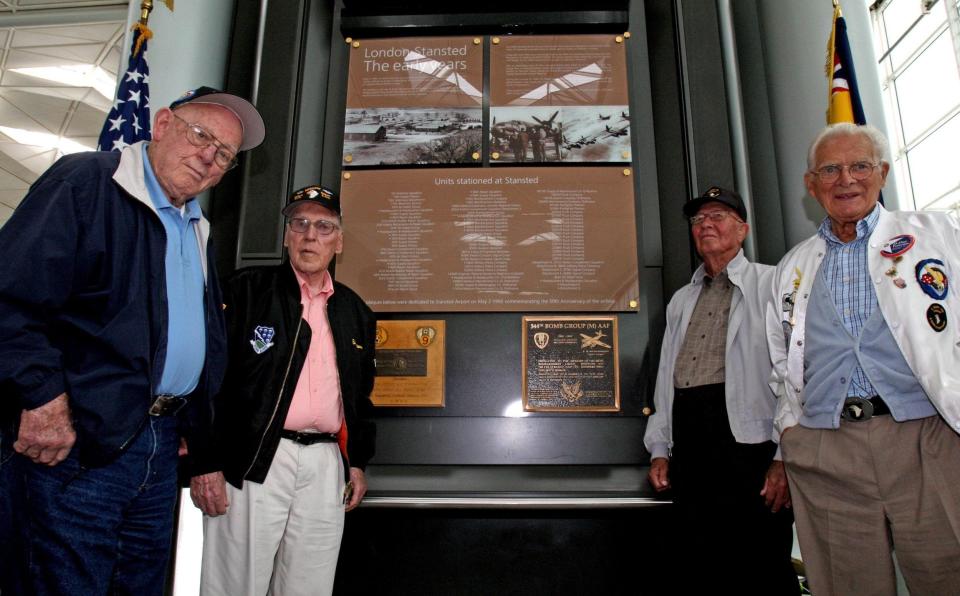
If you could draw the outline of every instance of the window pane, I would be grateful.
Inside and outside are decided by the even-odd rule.
[[[953,47],[948,31],[945,31],[896,80],[895,84],[905,140],[909,143],[929,127],[960,103],[960,79]]]
[[[921,14],[920,3],[918,0],[893,0],[883,11],[883,18],[886,31],[886,46],[889,47],[898,39]]]
[[[930,13],[923,17],[904,39],[900,42],[890,56],[893,68],[897,69],[927,41],[935,31],[946,23],[946,3],[939,2],[931,8]],[[916,10],[916,14],[910,17],[910,21],[903,27],[904,31],[919,15],[919,0],[909,2]],[[896,41],[897,37],[891,37],[888,43],[892,44]]]
[[[918,209],[923,209],[939,197],[960,184],[960,170],[956,165],[956,150],[957,140],[960,136],[960,116],[955,116],[907,154],[913,185],[915,201]]]

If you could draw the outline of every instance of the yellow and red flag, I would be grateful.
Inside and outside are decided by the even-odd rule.
[[[857,83],[855,71],[844,19],[838,2],[834,2],[833,26],[828,44],[827,53],[826,73],[829,83],[829,102],[826,116],[827,124],[842,122],[861,124],[866,123]]]

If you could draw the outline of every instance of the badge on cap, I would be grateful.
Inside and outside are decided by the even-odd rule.
[[[254,339],[249,340],[256,354],[262,354],[274,345],[272,340],[275,334],[274,328],[265,326],[257,326],[254,330]]]
[[[707,196],[713,198],[720,196],[721,192],[721,190],[717,187],[712,187],[704,194]]]
[[[915,236],[906,234],[896,236],[885,242],[881,249],[881,256],[889,258],[894,258],[904,254],[915,245]]]
[[[947,327],[947,315],[944,307],[940,303],[935,303],[930,305],[926,312],[926,318],[932,329],[937,332],[941,332]]]
[[[936,300],[943,300],[947,296],[948,290],[948,279],[944,269],[944,263],[938,259],[924,259],[916,264],[915,268],[916,274],[916,278],[922,290],[929,296]]]

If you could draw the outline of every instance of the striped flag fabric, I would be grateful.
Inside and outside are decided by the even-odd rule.
[[[845,20],[838,2],[834,2],[833,26],[828,44],[827,53],[826,73],[829,83],[829,102],[826,116],[827,124],[842,122],[865,124],[866,122],[859,92],[853,60],[848,38]]]
[[[134,25],[134,34],[127,70],[121,74],[121,79],[113,106],[108,115],[101,132],[98,142],[98,151],[120,151],[127,146],[141,140],[150,140],[149,71],[146,59],[147,41],[152,35],[151,30],[141,23]]]

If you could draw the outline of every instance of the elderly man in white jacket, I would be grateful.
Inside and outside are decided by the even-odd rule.
[[[896,594],[893,549],[911,594],[960,594],[960,386],[960,302],[949,278],[960,269],[960,229],[956,220],[945,213],[888,211],[877,203],[889,169],[886,138],[874,127],[839,124],[825,128],[811,145],[805,184],[827,213],[818,233],[791,250],[777,267],[773,300],[767,314],[767,330],[774,370],[773,386],[779,397],[776,422],[794,504],[800,547],[814,594]]]
[[[746,211],[738,193],[713,186],[701,196],[684,204],[696,248],[703,261],[688,284],[676,292],[667,308],[667,328],[663,342],[655,395],[656,412],[649,420],[644,440],[652,458],[649,480],[658,492],[672,487],[679,534],[685,538],[685,557],[697,561],[697,567],[678,579],[677,593],[715,593],[719,577],[727,578],[745,595],[783,596],[799,594],[799,584],[791,564],[792,518],[782,462],[774,460],[773,421],[776,399],[768,384],[771,367],[765,339],[764,315],[772,281],[773,267],[747,261],[741,247],[749,228]]]

